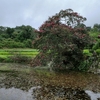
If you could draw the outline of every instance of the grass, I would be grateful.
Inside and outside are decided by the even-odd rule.
[[[0,70],[10,70],[10,68],[6,66],[0,66]]]
[[[9,56],[7,55],[1,55],[0,53],[0,58],[7,58]]]
[[[0,53],[2,51],[7,51],[5,52],[12,51],[17,52],[21,51],[30,52],[28,51],[33,51],[37,52],[39,50],[35,49],[26,48],[26,49],[21,48],[23,49],[17,48],[13,48],[15,49],[0,49]]]
[[[54,75],[56,74],[52,71],[50,71],[46,69],[40,69],[42,68],[38,69],[34,69],[34,73],[35,72],[40,76],[44,76],[49,78],[50,77],[56,76]]]
[[[0,59],[1,63],[3,61],[9,61],[5,59],[9,59],[7,58],[14,56],[22,56],[26,57],[33,58],[39,53],[38,50],[34,49],[0,49]]]
[[[0,71],[1,73],[8,73],[8,72],[13,72],[14,73],[14,72],[18,72],[18,71],[22,73],[26,73],[27,74],[27,73],[30,73],[31,70],[33,69],[30,69],[30,68],[23,68],[23,67],[20,67],[19,68],[14,66],[14,65],[13,66],[12,65],[10,65],[11,63],[8,64],[8,63],[0,66]],[[16,65],[17,65],[17,64]],[[8,65],[9,65],[9,66]]]
[[[32,51],[28,51],[24,52],[26,51],[22,52],[24,51],[19,52],[23,55],[37,55],[38,53],[39,52]]]
[[[34,49],[0,49],[0,55],[10,55],[15,53],[18,54],[18,53],[24,55],[37,55],[39,53],[38,50]]]

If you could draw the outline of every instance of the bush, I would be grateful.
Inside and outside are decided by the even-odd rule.
[[[6,40],[2,41],[2,45],[1,43],[2,48],[6,47],[7,48],[25,48],[25,44],[20,42],[18,42],[11,40]]]
[[[38,37],[34,42],[34,47],[39,50],[40,53],[39,53],[33,61],[33,66],[41,66],[46,64],[50,62],[51,61],[54,68],[62,69],[67,67],[72,68],[69,66],[67,65],[71,65],[73,66],[73,70],[74,69],[80,70],[78,69],[79,67],[81,62],[84,61],[84,57],[83,52],[84,48],[90,44],[90,38],[86,31],[84,27],[81,27],[82,22],[86,20],[87,19],[79,15],[75,12],[72,11],[74,10],[68,9],[66,10],[62,10],[58,13],[55,15],[51,17],[42,25],[41,26],[37,31],[38,35]]]
[[[31,39],[28,39],[24,41],[25,46],[29,48],[33,47],[32,46],[32,42]]]
[[[96,50],[96,49],[100,48],[100,41],[98,41],[93,45],[92,50]]]

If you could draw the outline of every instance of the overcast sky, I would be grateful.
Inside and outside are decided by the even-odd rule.
[[[41,24],[51,16],[63,9],[64,10],[70,8],[77,12],[84,17],[88,18],[86,19],[88,20],[84,23],[88,26],[92,26],[96,23],[100,24],[100,0],[0,0],[0,26],[4,26],[13,27],[24,25],[29,25],[37,29],[41,26]]]

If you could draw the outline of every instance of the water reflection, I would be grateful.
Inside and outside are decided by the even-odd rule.
[[[90,96],[91,100],[100,100],[100,93],[95,93],[89,90],[84,91]]]
[[[32,93],[33,93],[33,90],[37,88],[41,88],[39,87],[33,87],[27,91],[24,91],[13,87],[11,88],[7,88],[9,89],[3,88],[1,88],[0,91],[0,100],[35,100],[35,99]],[[95,93],[89,90],[84,91],[90,96],[91,100],[99,100],[100,98],[100,93]],[[83,100],[83,99],[82,98],[82,100]],[[87,100],[88,100],[88,99],[87,98]]]
[[[0,91],[0,100],[34,100],[32,94],[32,92],[33,88],[32,88],[28,91],[23,91],[19,89],[12,87],[14,88],[5,89],[7,88],[1,88]]]

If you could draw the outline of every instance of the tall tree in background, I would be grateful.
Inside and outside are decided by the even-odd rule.
[[[11,38],[14,31],[14,29],[9,27],[8,27],[6,31],[6,32],[9,36]]]
[[[94,32],[100,32],[100,24],[94,24],[93,29]]]
[[[94,27],[99,28],[100,28],[100,24],[94,24],[93,28],[96,28]]]

